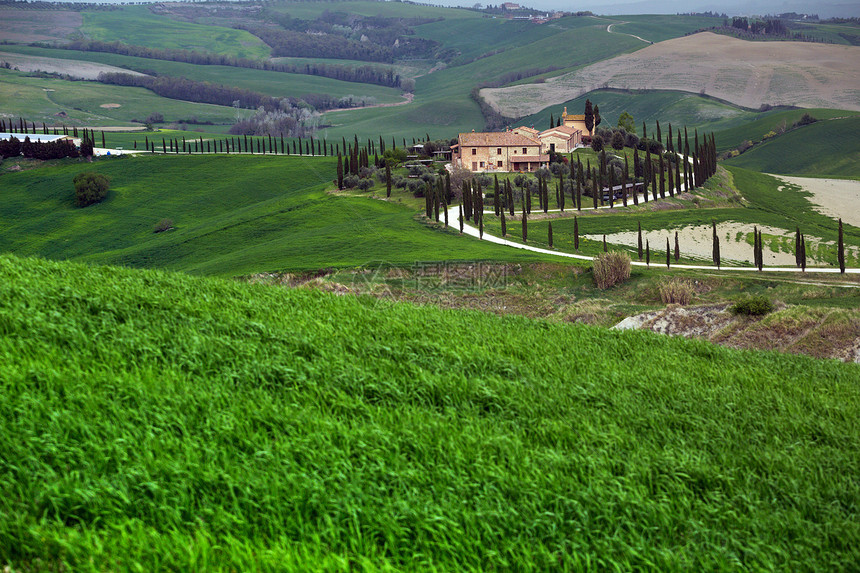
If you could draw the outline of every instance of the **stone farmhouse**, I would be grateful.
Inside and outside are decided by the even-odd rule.
[[[587,131],[584,124],[584,116],[568,115],[565,107],[561,125],[542,131],[526,126],[522,126],[502,132],[472,132],[459,134],[458,143],[452,147],[452,161],[454,165],[468,169],[474,172],[488,172],[534,171],[549,163],[550,153],[569,153],[582,144],[582,138]]]

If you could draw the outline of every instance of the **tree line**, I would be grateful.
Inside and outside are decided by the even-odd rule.
[[[316,63],[310,64],[287,64],[242,58],[219,54],[212,54],[180,49],[159,49],[130,45],[119,42],[103,42],[92,40],[80,39],[59,47],[72,50],[110,53],[141,58],[180,62],[198,65],[215,65],[318,76],[349,82],[373,84],[388,87],[401,87],[401,77],[392,68],[367,65],[355,66]],[[136,70],[153,75],[158,75],[148,70]]]

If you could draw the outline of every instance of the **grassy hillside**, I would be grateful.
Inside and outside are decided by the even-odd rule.
[[[720,130],[716,133],[718,150],[723,151],[739,147],[745,140],[756,143],[760,142],[766,134],[772,131],[777,132],[781,130],[789,129],[807,113],[820,120],[857,116],[860,116],[859,112],[827,109],[794,109],[790,110],[774,110],[754,115],[757,119],[729,128]]]
[[[224,125],[232,125],[238,114],[242,116],[252,114],[252,110],[237,110],[231,107],[203,104],[163,98],[146,89],[120,86],[110,86],[89,82],[29,77],[19,72],[0,69],[0,95],[5,101],[14,102],[13,106],[4,107],[3,111],[12,117],[23,117],[38,124],[76,126],[132,126],[134,119],[142,121],[152,113],[162,113],[167,122],[191,118],[201,121]],[[57,116],[62,111],[66,116]],[[111,104],[120,104],[116,108]]]
[[[117,41],[132,45],[163,49],[183,49],[255,59],[264,59],[270,56],[270,48],[261,40],[247,31],[185,22],[152,13],[149,6],[129,6],[117,11],[103,11],[85,12],[81,31],[87,37],[94,40],[105,42]]]
[[[803,175],[821,177],[860,178],[860,139],[856,136],[860,128],[860,115],[848,118],[817,122],[774,138],[726,162],[729,164],[757,171],[780,174]]]
[[[699,342],[484,314],[380,303],[372,299],[250,285],[160,272],[91,267],[2,256],[0,262],[0,433],[0,560],[14,569],[327,570],[361,569],[516,570],[716,570],[727,569],[844,570],[855,564],[860,535],[858,521],[860,378],[857,366],[778,354],[734,351]]]
[[[215,65],[201,65],[126,56],[108,53],[42,48],[26,46],[4,46],[4,51],[23,53],[37,56],[97,62],[139,71],[239,87],[275,97],[301,97],[307,94],[328,94],[338,97],[350,95],[373,97],[379,103],[402,102],[401,89],[338,80],[310,75],[285,73]]]
[[[147,156],[103,160],[96,163],[72,162],[57,167],[3,174],[2,201],[0,205],[0,252],[179,270],[205,274],[234,275],[285,269],[297,270],[360,265],[373,260],[405,265],[427,260],[500,258],[519,260],[541,260],[537,257],[459,236],[453,231],[436,230],[411,220],[413,209],[397,204],[363,198],[335,197],[325,192],[335,174],[335,159],[329,158],[234,156]],[[105,202],[83,209],[74,207],[72,179],[79,172],[93,170],[111,177],[111,192]],[[155,234],[153,230],[157,221],[171,218],[177,230]]]

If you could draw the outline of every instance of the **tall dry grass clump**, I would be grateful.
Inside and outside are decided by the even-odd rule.
[[[694,293],[693,285],[689,281],[673,277],[660,285],[659,290],[661,301],[665,304],[673,304],[686,305],[690,303]]]
[[[630,276],[631,270],[631,258],[625,253],[614,251],[610,251],[599,255],[594,261],[593,268],[593,276],[596,284],[599,289],[608,289],[627,280]]]

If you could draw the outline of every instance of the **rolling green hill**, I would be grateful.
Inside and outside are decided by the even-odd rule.
[[[144,88],[112,86],[90,82],[72,81],[50,78],[29,77],[19,72],[0,69],[0,97],[9,102],[15,102],[12,108],[4,108],[9,117],[25,117],[28,121],[50,125],[85,126],[133,126],[132,120],[144,121],[151,113],[161,113],[167,122],[191,118],[220,125],[232,125],[238,115],[243,117],[252,114],[252,110],[240,110],[230,107],[188,102],[161,97]]]
[[[728,160],[727,164],[762,172],[789,175],[804,175],[817,177],[860,178],[860,139],[857,135],[860,128],[860,116],[820,121],[776,137],[750,150],[735,158]]]
[[[860,537],[858,521],[860,374],[856,365],[772,353],[729,350],[698,341],[403,304],[174,274],[0,256],[0,512],[0,560],[13,570],[414,570],[727,570],[731,569],[846,570],[854,566]]]
[[[325,192],[335,174],[335,159],[273,156],[156,156],[67,163],[56,167],[3,174],[3,200],[0,204],[0,252],[146,267],[152,267],[231,276],[286,269],[313,270],[328,267],[357,266],[376,260],[407,266],[417,261],[486,259],[539,260],[543,257],[523,252],[511,253],[507,249],[412,222],[413,209],[393,203],[366,199],[331,196]],[[83,209],[74,208],[72,179],[78,172],[93,170],[111,177],[111,190],[106,202]],[[157,221],[171,218],[177,230],[155,234],[153,230]]]
[[[104,42],[120,41],[127,44],[162,49],[184,49],[254,59],[264,59],[270,56],[270,49],[263,41],[246,31],[229,28],[184,22],[152,13],[149,6],[127,6],[118,11],[99,11],[85,12],[81,31],[87,38]]]

